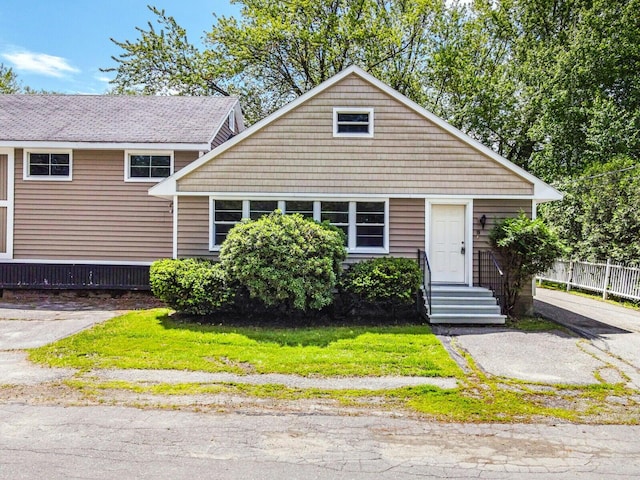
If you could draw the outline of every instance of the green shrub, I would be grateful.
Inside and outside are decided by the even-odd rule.
[[[246,220],[232,228],[222,246],[220,252],[221,265],[231,281],[247,290],[251,297],[259,300],[269,307],[278,306],[283,312],[305,311],[309,309],[320,309],[332,303],[333,295],[346,254],[343,239],[337,232],[312,220],[305,219],[300,214],[286,215],[276,211],[255,221]]]
[[[529,219],[524,213],[520,213],[517,217],[504,219],[495,225],[489,234],[491,246],[498,253],[504,273],[505,306],[508,314],[512,316],[520,293],[525,284],[530,283],[531,277],[548,269],[558,257],[562,256],[566,249],[554,231],[550,229],[540,218],[533,220]]]
[[[381,257],[360,262],[352,266],[346,274],[342,283],[343,290],[370,302],[403,305],[409,305],[414,302],[422,281],[422,276],[420,268],[416,261],[404,258],[386,257]]]
[[[227,285],[225,272],[219,264],[215,264],[209,261],[190,258],[177,260],[168,259],[158,260],[151,265],[150,272],[150,282],[153,294],[172,308],[181,313],[200,315],[208,315],[224,309],[231,305],[233,298],[233,292]]]

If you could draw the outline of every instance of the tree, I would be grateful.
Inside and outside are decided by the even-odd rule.
[[[569,253],[575,258],[594,261],[601,261],[607,258],[620,262],[637,262],[640,257],[640,182],[640,162],[627,156],[619,155],[606,164],[596,164],[584,171],[583,176],[560,183],[557,187],[563,190],[565,196],[562,202],[555,202],[541,206],[541,214],[547,222],[554,226],[569,248]]]
[[[105,72],[116,72],[116,77],[112,81],[114,94],[155,94],[200,95],[227,94],[216,84],[217,74],[214,65],[210,64],[206,54],[200,51],[188,41],[185,29],[179,26],[173,17],[165,15],[165,11],[149,6],[150,11],[156,16],[156,22],[161,28],[157,32],[152,22],[148,22],[148,30],[136,27],[141,36],[136,42],[126,41],[121,42],[113,39],[110,40],[125,51],[112,59],[117,63],[116,67],[100,69]]]
[[[136,42],[111,40],[125,51],[116,58],[117,67],[103,69],[117,74],[113,82],[115,93],[211,94],[218,86],[232,94],[242,96],[248,124],[258,120],[352,64],[358,64],[419,103],[424,100],[426,90],[420,74],[426,67],[426,55],[432,43],[432,32],[439,28],[447,11],[445,0],[293,0],[287,3],[261,0],[235,0],[243,6],[241,19],[221,17],[208,34],[206,48],[200,51],[188,41],[185,30],[163,11],[150,7],[161,29],[157,32],[150,21],[147,29],[136,28],[142,36]]]
[[[11,68],[5,67],[4,64],[0,63],[0,94],[19,93],[21,89],[19,82],[16,75]]]
[[[579,175],[591,165],[608,163],[613,156],[621,154],[640,160],[640,82],[638,74],[640,70],[640,18],[637,13],[640,9],[640,0],[592,1],[566,0],[560,4],[568,19],[557,27],[564,29],[554,47],[548,49],[553,60],[551,68],[546,68],[545,99],[537,127],[543,146],[532,156],[531,170],[549,180],[568,175]]]
[[[518,217],[506,218],[496,224],[490,232],[489,237],[492,248],[499,254],[504,272],[505,306],[508,315],[513,315],[519,294],[526,283],[530,281],[531,277],[546,270],[553,265],[554,261],[563,254],[564,248],[554,231],[548,228],[540,218],[534,220],[530,219],[522,212]]]

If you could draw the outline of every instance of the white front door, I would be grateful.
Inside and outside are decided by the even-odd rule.
[[[444,283],[465,283],[465,276],[466,268],[465,261],[466,257],[465,234],[465,205],[451,205],[431,204],[430,247],[429,258],[431,265],[433,282]]]

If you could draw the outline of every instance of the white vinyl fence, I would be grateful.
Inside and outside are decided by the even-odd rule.
[[[640,301],[640,268],[614,265],[608,259],[606,263],[594,263],[579,261],[556,261],[553,267],[536,278],[539,280],[543,280],[566,284],[568,290],[575,287],[586,290],[601,292],[604,299],[611,295],[622,298]]]

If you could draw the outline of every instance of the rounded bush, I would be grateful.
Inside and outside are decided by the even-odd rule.
[[[220,250],[220,262],[230,281],[246,289],[250,295],[270,307],[276,306],[288,312],[320,309],[332,303],[333,295],[346,254],[343,237],[334,230],[298,214],[288,216],[276,211],[255,221],[244,221],[231,229]]]
[[[228,288],[225,273],[219,264],[204,260],[190,258],[177,260],[169,259],[158,260],[151,265],[150,272],[150,282],[153,294],[172,308],[181,313],[197,315],[206,315],[215,313],[231,305],[234,294],[232,290]]]
[[[352,266],[346,273],[342,282],[343,290],[370,302],[382,302],[408,305],[414,302],[422,280],[421,270],[417,262],[406,258],[386,257],[381,257],[360,262]]]

